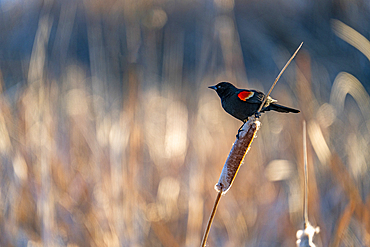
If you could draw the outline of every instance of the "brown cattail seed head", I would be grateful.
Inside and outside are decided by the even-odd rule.
[[[222,170],[218,183],[215,186],[215,188],[219,193],[221,190],[224,195],[228,191],[232,184],[246,153],[247,153],[254,138],[260,126],[260,122],[252,116],[243,126],[239,134],[239,138],[235,141],[227,159]]]

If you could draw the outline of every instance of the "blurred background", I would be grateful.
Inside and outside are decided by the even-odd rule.
[[[256,89],[267,92],[282,67],[303,40],[303,47],[281,78],[271,95],[282,104],[300,109],[300,114],[265,113],[261,118],[262,125],[231,189],[221,200],[208,240],[208,246],[295,246],[296,231],[303,228],[303,172],[302,121],[307,120],[309,179],[309,221],[322,230],[313,239],[318,246],[370,246],[370,171],[369,167],[370,117],[370,2],[366,0],[182,0],[0,0],[0,246],[199,246],[203,232],[217,194],[214,188],[241,122],[224,113],[217,94],[206,87],[221,81],[230,81],[239,87]]]

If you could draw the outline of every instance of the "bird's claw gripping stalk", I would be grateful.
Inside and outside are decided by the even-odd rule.
[[[239,134],[241,130],[239,129],[237,134],[236,137],[238,140],[239,138]]]
[[[246,120],[244,120],[243,123],[238,130],[238,132],[236,136],[237,139],[239,139],[239,134],[241,131],[243,127],[246,122]]]

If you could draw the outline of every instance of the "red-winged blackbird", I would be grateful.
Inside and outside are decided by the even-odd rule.
[[[258,113],[257,112],[264,99],[264,93],[256,90],[252,90],[240,89],[236,88],[235,86],[228,82],[221,82],[216,85],[208,87],[215,90],[221,99],[222,106],[225,111],[234,117],[244,122],[251,116]],[[277,104],[277,100],[273,99],[269,96],[266,101],[264,106],[261,111],[261,113],[271,110],[284,113],[299,113],[300,111],[296,109],[291,108]]]

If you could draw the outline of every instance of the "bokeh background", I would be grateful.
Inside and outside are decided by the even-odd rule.
[[[218,96],[206,87],[221,81],[230,81],[240,87],[257,89],[266,92],[283,66],[302,41],[304,46],[281,78],[271,95],[282,104],[301,109],[301,114],[282,114],[270,112],[261,116],[262,125],[231,189],[221,200],[208,240],[208,246],[295,246],[296,231],[303,228],[303,172],[302,121],[307,120],[309,179],[309,221],[322,230],[313,239],[318,246],[370,246],[370,171],[369,167],[370,119],[370,2],[366,0],[127,0],[0,0],[0,185],[0,246],[199,246],[216,194],[214,188],[241,123],[222,111]]]

